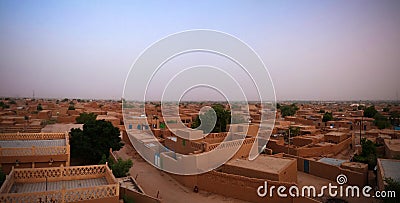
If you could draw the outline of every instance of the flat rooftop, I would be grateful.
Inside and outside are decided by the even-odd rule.
[[[330,132],[325,135],[332,136],[342,136],[346,134],[347,133],[334,131],[332,132]]]
[[[385,139],[384,141],[386,146],[392,151],[400,151],[400,139],[389,139],[391,140]]]
[[[128,134],[128,136],[130,136],[145,143],[152,142],[156,142],[158,141],[154,135],[151,135],[143,132],[133,131],[129,131]]]
[[[400,181],[400,175],[399,171],[400,167],[400,160],[386,159],[379,159],[377,160],[381,162],[382,170],[383,168],[383,173],[384,177],[389,178],[389,177],[397,181]]]
[[[55,167],[41,168],[29,168],[19,169],[13,168],[0,189],[0,199],[9,202],[38,202],[43,199],[50,198],[56,202],[86,202],[86,200],[91,200],[109,198],[111,198],[115,200],[107,199],[111,202],[118,202],[118,191],[119,185],[112,172],[107,165],[94,165],[90,166]],[[94,203],[99,201],[90,201]]]
[[[343,163],[349,161],[347,160],[338,159],[330,158],[322,158],[319,160],[317,161],[320,162],[325,163],[330,165],[339,166]]]
[[[3,148],[30,148],[34,146],[37,147],[47,147],[62,146],[66,146],[66,140],[64,139],[56,139],[52,140],[0,140],[0,147]]]
[[[261,155],[254,160],[240,159],[231,160],[224,164],[243,168],[265,172],[274,174],[278,173],[282,170],[286,169],[289,165],[296,161],[295,160],[290,158],[281,158],[269,156],[265,156]]]
[[[41,132],[47,133],[60,132],[68,132],[73,128],[81,128],[79,129],[83,130],[83,124],[69,124],[57,123],[55,124],[51,124],[47,125],[43,128],[42,128]]]
[[[47,182],[47,191],[58,191],[63,189],[68,189],[85,188],[99,186],[104,185],[108,185],[108,183],[105,177],[100,177],[102,178],[96,178],[79,180],[59,181],[51,182]],[[9,193],[25,193],[38,192],[42,192],[46,191],[46,182],[38,182],[34,183],[14,183]]]

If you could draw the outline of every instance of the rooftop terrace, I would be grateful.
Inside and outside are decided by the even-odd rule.
[[[111,202],[118,202],[119,190],[119,186],[117,181],[110,170],[107,165],[95,165],[91,166],[62,167],[50,168],[39,168],[13,169],[7,177],[3,185],[0,189],[0,202],[36,202],[47,199],[50,200],[54,200],[57,202],[74,202],[88,200],[104,199],[105,198],[114,200]]]

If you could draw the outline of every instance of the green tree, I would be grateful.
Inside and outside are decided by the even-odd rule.
[[[291,126],[289,127],[290,131],[290,136],[293,137],[300,135],[300,128],[299,127],[295,127]]]
[[[280,107],[282,117],[291,116],[295,115],[295,114],[299,108],[295,105],[297,104],[293,104],[289,105],[285,105],[281,106],[281,109]]]
[[[80,124],[84,124],[90,122],[95,121],[97,117],[97,115],[93,113],[81,113],[79,117],[76,118],[76,123]]]
[[[10,107],[7,103],[6,105],[3,101],[0,101],[0,106],[2,109],[6,109]]]
[[[108,159],[105,154],[103,154],[100,164],[105,164],[107,161],[109,166],[113,173],[113,174],[116,178],[125,177],[129,175],[129,171],[133,164],[131,159],[123,160],[122,158],[118,158],[116,163],[109,155]]]
[[[375,110],[375,106],[372,105],[372,106],[367,107],[364,111],[364,116],[369,118],[373,118],[375,115],[376,114],[378,113],[376,109]]]
[[[390,111],[390,107],[384,107],[383,110],[383,112],[389,112]]]
[[[75,110],[75,108],[73,104],[70,104],[68,108],[68,110]]]
[[[38,104],[37,107],[37,111],[42,111],[43,109],[41,104]]]
[[[374,125],[378,127],[378,129],[380,129],[389,128],[391,125],[389,121],[386,117],[382,115],[378,112],[374,115],[373,119],[374,117],[375,121],[374,119]]]
[[[114,175],[116,178],[125,177],[129,175],[129,171],[132,166],[133,165],[132,160],[128,159],[127,160],[123,160],[120,158],[118,158],[117,162],[111,161],[110,164],[112,170]]]
[[[362,138],[361,141],[362,151],[360,155],[355,155],[354,157],[354,161],[368,164],[369,169],[373,169],[375,166],[377,162],[377,158],[376,147],[374,143],[372,141],[365,138]]]
[[[323,116],[322,121],[325,122],[332,121],[333,120],[333,116],[331,112],[325,112]]]
[[[97,164],[101,159],[103,154],[108,154],[111,147],[113,151],[121,149],[123,145],[121,141],[119,129],[113,126],[110,122],[103,120],[96,120],[83,124],[83,130],[77,128],[71,129],[70,133],[71,135],[70,143],[71,147],[71,157],[81,160],[83,164]]]
[[[399,126],[400,124],[400,113],[397,111],[394,111],[390,112],[390,118],[389,116],[390,123],[394,126]]]
[[[212,106],[212,107],[216,114],[217,118],[215,125],[212,131],[210,131],[214,133],[221,132],[226,132],[226,127],[231,121],[231,113],[229,110],[225,110],[223,106],[220,104],[216,104]],[[205,114],[200,115],[202,119],[200,120],[199,116],[195,119],[191,127],[194,128],[200,127],[201,121],[202,120],[207,123],[203,124],[204,128],[200,130],[206,131],[206,129],[212,128],[208,126],[212,125],[211,121],[213,120],[211,116],[212,116],[212,110],[210,110],[204,113]]]
[[[0,189],[1,187],[4,182],[6,178],[6,174],[4,172],[0,166]]]

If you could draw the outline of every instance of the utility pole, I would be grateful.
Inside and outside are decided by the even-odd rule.
[[[363,125],[363,113],[362,116],[360,123],[360,145],[361,143],[362,129]]]
[[[290,154],[290,128],[289,126],[288,135],[288,154]]]

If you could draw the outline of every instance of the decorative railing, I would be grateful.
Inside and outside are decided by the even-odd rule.
[[[111,185],[107,185],[92,187],[85,188],[67,189],[63,189],[59,191],[47,191],[43,192],[23,193],[16,193],[0,194],[0,203],[20,203],[55,202],[60,203],[73,202],[77,202],[82,201],[99,199],[117,197],[118,199],[119,193],[119,184],[113,184]]]
[[[1,127],[0,128],[0,133],[14,133],[21,132],[36,133],[40,133],[42,128],[41,126],[3,126]]]
[[[219,143],[213,144],[208,145],[207,151],[210,151],[216,149],[218,147],[220,149],[229,148],[240,147],[242,145],[250,145],[254,143],[255,139],[256,138],[247,138],[244,140],[239,140],[227,141]]]
[[[43,147],[36,147],[32,146],[34,147],[14,148],[0,148],[0,156],[34,156],[53,155],[60,155],[69,154],[69,147],[67,146],[63,146]]]
[[[13,176],[14,171],[12,171],[8,174],[10,175],[7,175],[5,180],[4,180],[3,184],[0,188],[0,194],[6,191],[9,191],[14,183],[15,182],[14,179],[14,174]]]
[[[0,140],[40,140],[59,139],[66,139],[64,138],[68,137],[68,133],[1,133],[0,136]]]
[[[118,201],[119,191],[119,184],[112,174],[112,172],[107,165],[94,165],[92,166],[60,167],[56,168],[39,168],[19,169],[15,169],[7,176],[6,180],[0,190],[0,203],[10,203],[41,202],[56,202],[60,203],[69,202],[74,202],[115,197]],[[98,178],[100,177],[105,177],[108,183],[107,185],[103,185],[90,187],[66,189],[64,188],[58,191],[48,191],[21,193],[9,193],[14,183],[32,183],[46,181],[46,180],[53,181],[73,180],[84,179]]]
[[[74,179],[72,177],[76,177],[75,179],[82,179],[93,178],[104,177],[108,173],[112,173],[106,165],[95,165],[91,166],[83,166],[65,167],[43,168],[35,168],[19,169],[14,171],[14,180],[17,182],[36,182],[43,179],[47,178],[57,180],[63,180]],[[81,178],[78,177],[81,176]]]
[[[197,150],[203,150],[203,144],[201,143],[190,141],[190,143],[191,147]]]

